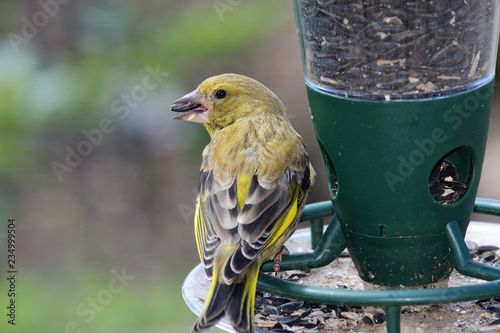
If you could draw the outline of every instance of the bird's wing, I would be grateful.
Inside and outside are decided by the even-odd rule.
[[[237,217],[239,211],[236,192],[236,188],[237,184],[235,179],[230,182],[228,186],[217,186],[214,180],[212,171],[207,171],[201,170],[198,184],[199,192],[197,203],[195,218],[195,234],[200,260],[208,277],[212,276],[213,265],[215,254],[221,243],[226,244],[234,244],[239,241],[239,237],[237,229]]]
[[[208,276],[212,275],[215,253],[221,244],[226,245],[230,253],[226,253],[222,277],[227,284],[232,283],[254,260],[260,253],[275,243],[295,219],[297,212],[305,203],[305,197],[310,185],[311,171],[308,162],[301,171],[293,171],[288,167],[282,176],[269,184],[255,176],[240,176],[227,181],[224,186],[217,186],[214,182],[213,173],[201,170],[199,184],[200,192],[195,221],[195,230],[200,258]]]

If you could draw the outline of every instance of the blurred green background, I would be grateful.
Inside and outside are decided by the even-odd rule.
[[[193,233],[194,199],[202,150],[209,138],[201,126],[172,120],[169,108],[172,101],[195,88],[204,78],[225,72],[241,73],[256,78],[274,91],[287,106],[291,121],[304,138],[319,176],[310,196],[310,202],[327,200],[328,196],[320,152],[315,140],[308,109],[291,4],[288,0],[145,1],[41,0],[0,1],[0,239],[1,245],[0,332],[187,332],[195,319],[182,300],[181,285],[185,276],[198,262]],[[500,199],[500,179],[498,175],[500,134],[499,101],[496,97],[480,192],[481,196]],[[16,218],[17,237],[16,326],[7,324],[6,235],[8,218]]]

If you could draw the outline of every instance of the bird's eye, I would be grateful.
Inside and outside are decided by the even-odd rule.
[[[227,92],[225,90],[221,89],[215,92],[215,97],[219,99],[222,99],[227,96]]]

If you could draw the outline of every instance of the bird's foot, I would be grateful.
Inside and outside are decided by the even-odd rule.
[[[275,276],[281,278],[280,267],[283,254],[284,255],[289,255],[290,253],[290,251],[284,246],[282,246],[281,250],[275,255],[274,259],[274,263],[273,270],[275,274]]]

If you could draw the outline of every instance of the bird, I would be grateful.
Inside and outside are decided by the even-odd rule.
[[[203,151],[199,176],[194,223],[195,235],[198,253],[206,276],[211,280],[210,288],[202,311],[192,328],[191,333],[205,332],[225,317],[237,333],[255,333],[254,311],[256,287],[260,267],[263,262],[274,259],[274,271],[279,273],[281,256],[288,253],[284,243],[295,231],[306,202],[309,190],[314,180],[315,172],[310,162],[304,141],[292,126],[286,114],[285,106],[273,92],[258,81],[243,75],[228,73],[207,78],[193,91],[171,103],[171,110],[180,113],[172,118],[203,124],[210,136],[210,142]]]

